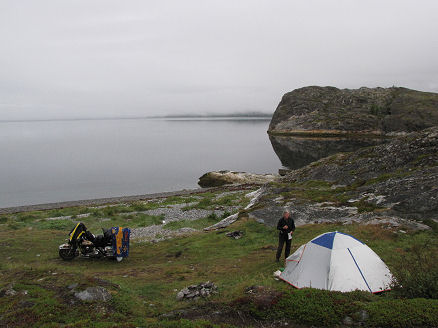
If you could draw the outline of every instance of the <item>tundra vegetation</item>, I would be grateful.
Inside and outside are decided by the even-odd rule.
[[[303,225],[299,227],[293,241],[293,250],[321,233],[338,230],[352,235],[368,244],[385,262],[395,275],[393,291],[378,295],[358,291],[345,293],[306,289],[298,290],[273,278],[272,273],[280,267],[274,262],[277,237],[275,229],[250,219],[243,210],[249,201],[245,191],[232,193],[210,192],[198,195],[175,197],[94,208],[76,207],[54,210],[0,215],[0,243],[3,253],[0,269],[0,326],[15,327],[224,327],[244,326],[267,327],[281,324],[328,327],[342,325],[347,318],[371,327],[433,327],[438,325],[438,269],[436,264],[438,259],[437,231],[416,231],[403,227],[332,223]],[[58,256],[58,245],[62,243],[75,222],[83,221],[95,235],[101,227],[120,226],[138,227],[161,224],[163,217],[141,213],[152,209],[163,208],[178,205],[185,211],[196,208],[211,210],[212,214],[200,219],[175,221],[164,224],[166,229],[189,227],[198,229],[188,235],[175,237],[157,242],[131,240],[130,256],[120,263],[103,259],[76,259],[70,262],[62,261]],[[177,301],[176,295],[183,287],[211,280],[218,286],[218,293],[191,301]],[[309,198],[332,198],[335,202],[338,196],[327,183],[308,181],[297,185],[293,192]],[[80,291],[92,286],[101,286],[108,290],[113,298],[107,302],[83,302],[74,297],[74,291]],[[222,219],[212,211],[221,207],[225,212],[240,211],[239,220],[222,230],[205,232],[201,229]],[[244,236],[237,240],[226,237],[225,232],[243,230]]]

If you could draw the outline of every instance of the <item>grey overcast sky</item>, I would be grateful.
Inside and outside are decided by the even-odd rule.
[[[438,91],[438,0],[287,0],[183,0],[168,1],[54,0],[0,0],[0,120],[19,119],[135,116],[195,113],[221,113],[253,111],[273,112],[284,93],[308,85],[330,85],[342,88],[403,86],[424,91]]]

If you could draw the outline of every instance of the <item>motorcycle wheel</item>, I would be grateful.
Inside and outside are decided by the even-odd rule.
[[[64,260],[70,260],[74,259],[75,255],[75,251],[72,249],[60,249],[59,252],[59,256]]]

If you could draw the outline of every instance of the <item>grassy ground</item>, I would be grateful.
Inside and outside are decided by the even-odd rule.
[[[160,218],[133,215],[130,219],[120,213],[147,209],[166,204],[185,203],[209,209],[222,203],[243,205],[247,202],[240,193],[221,197],[217,194],[208,194],[199,198],[170,198],[160,205],[154,202],[129,204],[101,209],[77,208],[4,216],[0,217],[0,245],[4,251],[0,265],[0,288],[5,292],[11,285],[17,295],[0,294],[0,326],[23,327],[214,327],[212,321],[219,326],[234,325],[270,326],[282,321],[293,325],[337,326],[347,315],[353,317],[362,309],[369,313],[368,326],[408,327],[419,326],[438,326],[438,300],[421,298],[403,299],[390,293],[380,296],[360,292],[338,293],[306,289],[296,290],[282,282],[273,279],[272,273],[280,267],[274,260],[277,235],[275,231],[247,218],[242,218],[227,229],[217,232],[201,232],[156,243],[132,242],[130,256],[120,263],[103,259],[76,259],[70,262],[62,261],[58,256],[58,245],[63,243],[74,219],[47,221],[47,217],[95,212],[88,218],[82,218],[94,233],[101,227],[149,224]],[[403,233],[374,226],[322,224],[304,226],[297,229],[293,243],[293,249],[324,232],[336,230],[351,234],[365,242],[392,268],[396,268],[413,248],[427,244],[433,252],[438,252],[435,232],[413,232]],[[205,300],[177,301],[175,295],[181,288],[209,280],[219,286],[218,293]],[[82,290],[89,286],[103,286],[111,292],[112,300],[107,303],[87,303],[76,300],[68,286],[78,283],[76,290]],[[244,291],[253,285],[264,286],[268,302],[249,296]],[[182,309],[192,309],[186,317],[195,321],[169,317],[163,320],[160,315]],[[244,230],[244,237],[238,240],[226,237],[224,231]],[[228,314],[214,320],[208,315],[214,309]],[[196,227],[202,227],[221,218],[207,218]],[[187,225],[180,223],[177,228]]]

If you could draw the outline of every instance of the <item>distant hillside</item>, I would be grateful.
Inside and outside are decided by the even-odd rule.
[[[197,114],[193,113],[189,114],[180,114],[178,115],[174,114],[162,116],[160,117],[169,118],[212,118],[245,117],[256,117],[269,118],[273,117],[271,113],[256,112],[240,112],[238,113],[226,113],[220,114],[222,113],[208,114]]]

